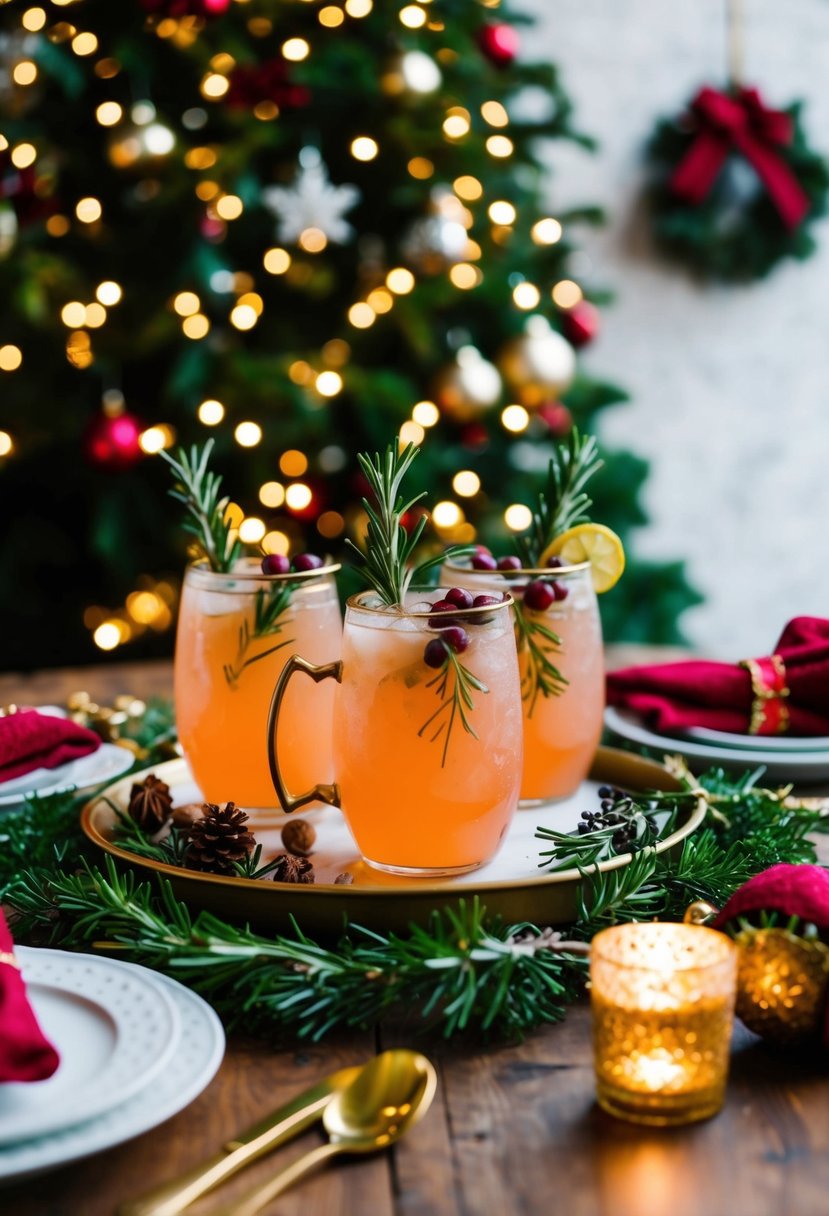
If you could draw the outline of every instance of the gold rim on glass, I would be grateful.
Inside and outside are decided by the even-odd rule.
[[[202,561],[188,563],[184,573],[193,572],[219,581],[238,582],[257,582],[306,581],[328,574],[334,574],[341,570],[341,564],[326,558],[326,564],[306,571],[291,571],[281,574],[267,574],[260,570],[245,570],[222,572],[210,570]],[[251,561],[257,560],[251,557]]]
[[[479,616],[509,607],[515,602],[509,593],[505,592],[501,601],[492,604],[469,607],[458,606],[455,611],[444,610],[439,613],[435,612],[434,607],[415,612],[410,611],[403,606],[382,604],[376,605],[363,604],[359,602],[364,597],[376,594],[370,591],[364,591],[349,597],[346,602],[347,607],[359,611],[397,617],[405,616],[414,619],[430,619],[437,616],[446,617],[449,625],[453,616],[462,614],[464,618]],[[439,587],[422,588],[425,594],[437,594],[448,589]],[[422,590],[415,587],[416,591]]]
[[[551,578],[556,579],[590,569],[591,565],[589,561],[559,567],[529,568],[479,570],[469,565],[462,565],[444,561],[441,570],[461,574],[470,574],[477,577],[498,576],[505,578],[520,578],[530,576]]]

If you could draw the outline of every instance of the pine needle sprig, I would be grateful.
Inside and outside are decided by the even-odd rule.
[[[576,525],[588,521],[592,500],[584,487],[603,466],[595,436],[581,435],[575,426],[566,441],[556,445],[549,463],[546,489],[539,493],[531,527],[528,535],[516,539],[525,567],[534,568],[538,566],[542,554],[554,538]]]
[[[521,681],[521,698],[527,705],[527,717],[532,717],[539,695],[545,698],[561,695],[569,683],[550,656],[561,653],[561,638],[543,622],[538,615],[527,612],[522,602],[516,599],[513,608],[516,636],[519,655],[526,654],[526,662]]]
[[[423,513],[409,533],[403,524],[403,518],[426,494],[422,492],[406,500],[401,493],[402,483],[420,449],[410,442],[401,450],[397,444],[388,445],[384,455],[376,453],[371,457],[362,453],[356,458],[371,490],[373,501],[363,498],[362,503],[368,517],[367,532],[363,549],[347,538],[346,544],[353,551],[358,567],[384,604],[391,606],[403,606],[408,587],[445,560],[453,560],[467,555],[473,549],[469,546],[454,546],[413,566],[412,559],[426,526],[427,516]]]
[[[194,444],[189,451],[180,447],[176,458],[164,451],[158,453],[172,470],[176,481],[169,494],[186,508],[183,529],[194,537],[198,555],[215,572],[227,573],[231,570],[241,551],[241,544],[236,536],[231,539],[232,525],[226,517],[226,510],[230,500],[227,496],[220,497],[222,478],[209,469],[209,463],[215,440],[210,439],[200,448]]]

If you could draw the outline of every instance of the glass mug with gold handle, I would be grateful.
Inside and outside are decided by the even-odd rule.
[[[273,694],[268,725],[270,772],[283,810],[289,812],[316,800],[340,808],[364,861],[380,870],[404,875],[431,876],[464,873],[490,860],[503,840],[517,804],[522,767],[522,712],[517,658],[508,597],[481,608],[439,613],[430,610],[437,591],[410,588],[404,609],[383,605],[371,591],[350,597],[346,608],[341,661],[319,666],[293,654],[284,667]],[[277,750],[277,728],[283,700],[290,678],[299,671],[318,683],[330,678],[337,681],[333,726],[334,784],[319,784],[297,796],[288,791]]]

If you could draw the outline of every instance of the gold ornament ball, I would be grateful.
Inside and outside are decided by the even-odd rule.
[[[454,361],[439,374],[434,385],[435,398],[442,411],[456,421],[462,423],[472,421],[498,403],[502,393],[502,382],[497,368],[483,357],[475,347],[465,346],[458,351]]]
[[[821,1034],[829,985],[829,947],[819,940],[808,940],[782,929],[744,930],[734,938],[739,950],[736,1013],[750,1030],[771,1042],[788,1045],[814,1038]]]
[[[686,924],[706,926],[715,919],[718,913],[719,909],[709,902],[704,900],[698,900],[690,904],[686,910],[683,917],[683,922]]]
[[[564,393],[573,381],[576,369],[576,356],[573,347],[561,334],[551,328],[545,317],[530,317],[524,334],[509,341],[501,351],[498,362],[506,381],[518,395],[525,406],[537,406]]]

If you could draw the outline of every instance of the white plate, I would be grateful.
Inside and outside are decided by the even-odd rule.
[[[107,958],[49,950],[30,950],[22,970],[31,1002],[41,1027],[60,1055],[61,1063],[51,1078],[37,1082],[0,1084],[0,1145],[56,1131],[100,1115],[138,1092],[165,1067],[177,1047],[182,1028],[176,1006],[164,987],[141,970],[127,969]]]
[[[605,710],[605,726],[620,737],[663,754],[680,754],[694,762],[691,766],[697,770],[718,765],[729,770],[744,770],[763,766],[769,778],[784,782],[815,783],[829,780],[829,751],[783,752],[744,746],[731,748],[657,734],[643,725],[640,717],[632,712],[609,707]]]
[[[678,733],[679,737],[719,747],[742,748],[772,752],[818,752],[829,753],[829,737],[820,737],[816,736],[802,737],[785,735],[765,736],[736,734],[702,727],[692,727]]]
[[[124,1142],[161,1124],[191,1103],[208,1085],[219,1068],[224,1054],[225,1040],[221,1022],[204,1000],[180,984],[135,965],[113,961],[112,965],[125,971],[141,973],[163,987],[175,1006],[185,1030],[173,1055],[151,1084],[99,1117],[56,1133],[0,1148],[0,1180],[10,1182],[61,1166]],[[46,954],[67,956],[63,952],[17,947],[16,954],[24,967],[36,956]],[[93,956],[71,955],[75,958],[88,958]]]
[[[103,743],[95,752],[52,769],[39,769],[14,779],[0,783],[0,808],[20,805],[28,794],[43,796],[74,788],[80,792],[116,778],[125,772],[134,762],[134,756],[129,750],[110,743]]]

